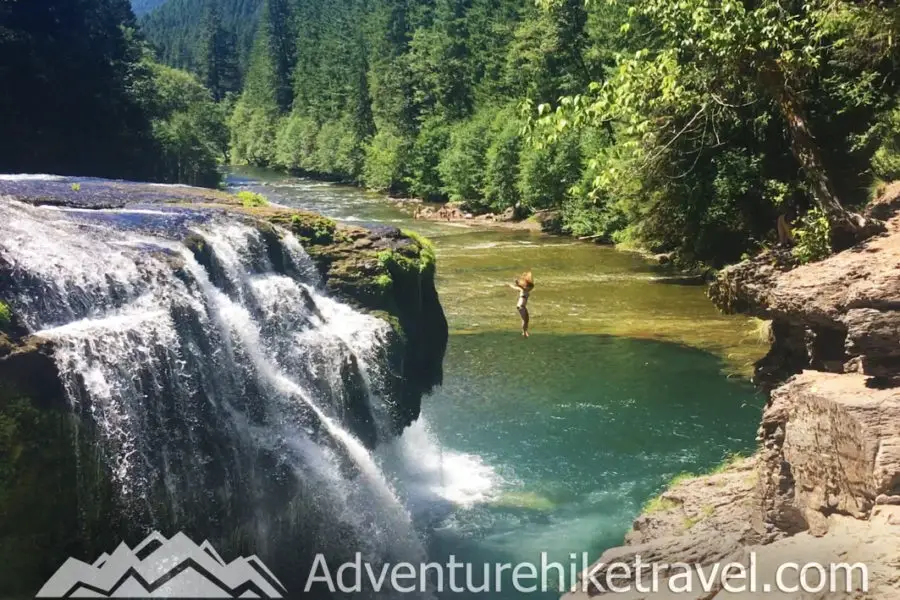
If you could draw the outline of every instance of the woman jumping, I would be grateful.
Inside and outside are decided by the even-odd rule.
[[[527,304],[530,294],[534,287],[534,281],[531,271],[525,273],[515,280],[514,284],[508,284],[509,287],[519,292],[517,305],[517,309],[522,320],[522,333],[523,337],[529,337],[528,326],[529,328],[529,313],[527,309]]]

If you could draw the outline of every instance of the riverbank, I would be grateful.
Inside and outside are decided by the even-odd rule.
[[[541,232],[546,230],[545,224],[557,217],[555,211],[540,211],[526,218],[517,218],[514,209],[510,208],[502,214],[492,213],[475,214],[465,211],[460,203],[447,203],[443,204],[427,203],[418,199],[410,201],[400,201],[399,207],[408,210],[411,204],[413,218],[417,220],[426,220],[477,227],[495,227],[514,230]]]
[[[769,354],[756,365],[757,379],[772,389],[758,432],[759,450],[751,457],[731,464],[708,476],[679,478],[635,520],[624,546],[605,550],[596,564],[618,560],[633,561],[639,553],[644,562],[689,562],[711,570],[716,562],[738,561],[746,564],[754,552],[763,580],[772,582],[776,566],[785,562],[864,563],[869,569],[869,592],[834,596],[885,600],[900,597],[900,584],[894,567],[900,560],[896,539],[900,532],[900,387],[897,379],[900,351],[900,219],[895,198],[882,197],[868,211],[887,220],[887,232],[819,262],[791,268],[771,253],[723,270],[711,290],[711,298],[725,311],[749,314],[772,321],[773,342]],[[688,598],[718,599],[733,597],[720,587]],[[855,579],[850,587],[859,591],[862,582]],[[585,598],[581,592],[566,597]]]

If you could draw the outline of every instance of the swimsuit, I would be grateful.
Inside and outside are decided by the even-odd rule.
[[[526,307],[530,292],[523,290],[525,289],[520,289],[519,297],[517,305],[517,309],[522,309],[526,308]]]

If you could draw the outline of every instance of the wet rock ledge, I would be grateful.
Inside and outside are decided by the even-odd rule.
[[[820,262],[796,266],[788,250],[772,251],[723,271],[710,288],[710,297],[722,310],[747,314],[771,321],[772,349],[756,366],[756,380],[771,392],[758,432],[759,449],[754,456],[725,464],[713,474],[679,480],[646,506],[621,547],[607,550],[596,563],[600,574],[611,561],[633,562],[637,554],[643,562],[684,562],[702,567],[709,574],[713,563],[739,561],[747,565],[754,552],[760,581],[774,585],[775,570],[784,562],[863,563],[868,566],[869,591],[864,593],[858,574],[850,579],[850,592],[844,591],[846,578],[838,577],[839,593],[807,593],[807,599],[844,598],[883,600],[900,598],[900,365],[900,184],[895,183],[869,208],[869,214],[887,220],[887,232]],[[712,591],[675,596],[681,598],[711,599],[764,597],[754,593],[735,594],[717,585]],[[602,594],[594,585],[565,596],[571,600]],[[672,595],[634,592],[614,595],[623,598],[668,598]],[[796,583],[796,572],[785,583]],[[798,598],[798,594],[776,596]]]

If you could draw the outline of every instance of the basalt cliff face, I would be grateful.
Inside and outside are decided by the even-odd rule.
[[[1,176],[0,187],[0,597],[30,597],[69,555],[90,561],[124,541],[134,544],[152,530],[185,532],[198,543],[208,538],[224,554],[258,554],[290,590],[303,589],[297,578],[316,552],[343,563],[350,548],[365,548],[370,560],[421,559],[420,541],[370,452],[418,418],[422,396],[440,383],[448,328],[434,284],[436,263],[429,242],[391,227],[362,228],[343,225],[307,212],[274,205],[252,206],[228,193],[192,188],[70,178]]]
[[[771,392],[758,433],[759,449],[754,456],[734,462],[716,473],[677,482],[656,499],[635,522],[624,546],[606,551],[595,566],[598,582],[610,561],[633,561],[638,554],[643,562],[686,563],[700,566],[708,576],[716,563],[737,561],[749,566],[752,554],[761,591],[766,583],[776,589],[775,573],[781,563],[864,563],[868,568],[868,592],[858,574],[837,576],[837,591],[808,592],[801,597],[809,599],[843,598],[900,599],[900,367],[900,216],[896,216],[900,185],[894,184],[870,209],[870,214],[887,221],[887,232],[825,260],[800,266],[793,265],[789,251],[774,251],[724,270],[709,290],[712,300],[725,311],[746,313],[771,321],[772,349],[756,368],[756,380]],[[730,593],[720,582],[707,591],[676,596],[708,599],[769,597],[761,592]],[[566,596],[574,599],[601,594],[602,590],[589,582],[585,589]],[[662,598],[670,595],[634,591],[619,598]],[[796,571],[783,578],[789,587],[799,582]],[[800,598],[799,592],[776,597]]]

